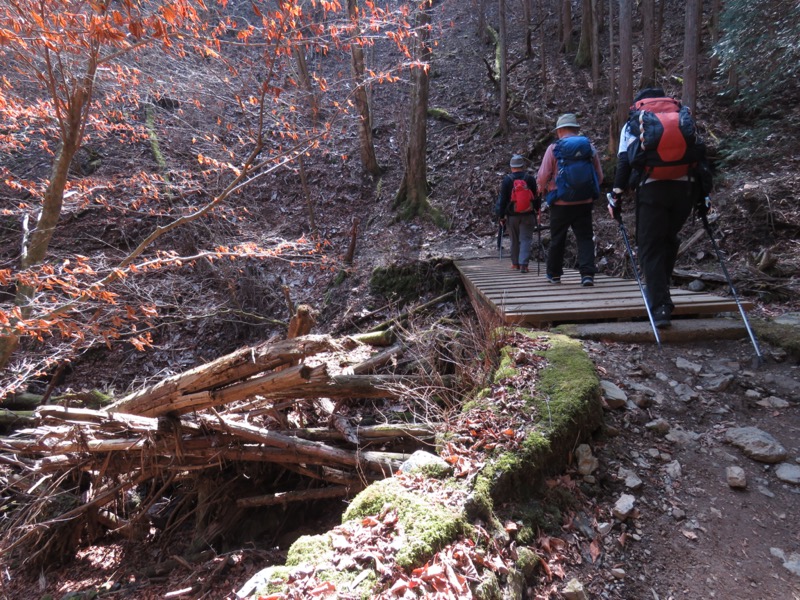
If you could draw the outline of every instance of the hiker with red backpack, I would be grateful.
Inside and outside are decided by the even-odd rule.
[[[695,123],[688,108],[665,94],[662,88],[646,88],[637,93],[628,119],[621,132],[617,166],[612,192],[609,196],[609,214],[621,223],[622,197],[626,191],[635,192],[636,208],[636,235],[640,263],[646,286],[646,299],[655,327],[662,329],[670,326],[673,307],[669,286],[680,244],[678,233],[695,207],[702,217],[708,212],[707,197],[711,187],[711,175],[705,160],[705,148],[696,131]]]
[[[510,161],[511,172],[503,177],[497,202],[495,208],[495,214],[508,229],[511,241],[511,255],[512,269],[527,273],[531,252],[533,233],[537,225],[540,200],[536,193],[536,179],[525,170],[525,160],[520,154],[514,154]]]
[[[593,234],[592,213],[594,200],[599,197],[603,176],[601,164],[595,148],[587,138],[579,134],[580,127],[574,114],[568,113],[558,117],[555,130],[559,140],[548,146],[537,175],[538,188],[542,191],[550,211],[550,243],[547,261],[546,277],[549,282],[559,285],[563,271],[563,264],[567,235],[571,228],[576,239],[578,252],[578,263],[582,286],[593,286],[596,271]]]

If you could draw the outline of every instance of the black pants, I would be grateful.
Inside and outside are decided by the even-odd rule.
[[[577,244],[579,269],[582,276],[592,276],[596,273],[593,235],[592,214],[593,204],[563,205],[553,204],[550,208],[550,229],[551,235],[547,263],[547,274],[551,276],[561,276],[563,272],[563,264],[567,235],[570,227],[575,235]]]
[[[678,234],[691,212],[693,204],[690,183],[681,181],[662,181],[645,184],[639,188],[637,198],[637,239],[640,263],[647,288],[647,294],[651,309],[655,310],[661,306],[673,307],[669,287],[671,277],[676,261],[680,243]]]

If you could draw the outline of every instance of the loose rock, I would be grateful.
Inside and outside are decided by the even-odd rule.
[[[599,465],[599,461],[592,453],[590,446],[586,444],[580,444],[575,451],[577,463],[577,468],[580,475],[586,476],[591,474]]]
[[[634,496],[627,494],[623,494],[616,502],[612,510],[614,517],[621,521],[625,521],[632,512],[633,511],[636,500]]]
[[[757,461],[767,463],[777,463],[786,459],[787,455],[786,449],[773,437],[769,434],[755,427],[741,427],[727,430],[725,437],[727,441],[742,450],[745,455]]]
[[[747,487],[747,483],[745,471],[741,467],[735,466],[729,466],[726,470],[727,481],[729,486],[736,489],[743,489]]]
[[[562,592],[565,600],[588,600],[588,596],[582,583],[574,578],[568,582]]]
[[[794,484],[800,484],[800,465],[789,463],[782,463],[776,468],[775,474],[777,478],[784,482]]]
[[[617,409],[626,406],[628,399],[626,393],[614,383],[603,379],[600,383],[601,385],[603,396],[608,406],[613,409]]]

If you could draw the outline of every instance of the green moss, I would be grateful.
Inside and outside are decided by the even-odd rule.
[[[526,412],[531,424],[520,448],[513,452],[506,452],[494,458],[487,465],[479,477],[479,484],[490,489],[492,498],[527,497],[534,491],[536,482],[545,472],[557,469],[565,462],[576,440],[587,435],[601,424],[602,416],[599,381],[593,365],[580,342],[566,336],[520,329],[516,332],[536,340],[545,335],[548,339],[548,348],[537,352],[546,359],[546,366],[539,372],[539,379],[531,395],[525,398],[528,405]],[[493,382],[500,385],[517,373],[512,360],[516,349],[509,346],[501,350],[499,363]]]
[[[295,541],[290,548],[287,554],[286,563],[287,566],[296,566],[304,564],[319,564],[325,561],[328,555],[332,553],[333,549],[330,536],[325,534],[310,536],[302,536]]]
[[[466,523],[463,514],[456,513],[446,506],[432,502],[431,496],[406,489],[395,479],[388,479],[374,483],[356,497],[348,508],[343,517],[344,522],[365,517],[380,514],[388,504],[397,510],[399,523],[406,540],[396,557],[397,564],[404,568],[410,568],[420,564],[466,529]]]
[[[450,262],[432,261],[427,262],[417,261],[417,262],[376,268],[372,273],[370,280],[370,289],[373,294],[382,295],[389,298],[397,297],[405,301],[416,299],[427,293],[443,294],[454,289],[459,285],[459,281],[453,270]]]
[[[493,573],[490,573],[486,578],[481,581],[474,591],[474,597],[478,600],[501,600],[503,596],[497,576]]]
[[[751,326],[760,341],[766,342],[784,349],[796,359],[800,357],[800,327],[794,326],[789,324],[779,323],[754,318],[751,322]]]
[[[289,568],[279,565],[274,566],[270,566],[260,573],[260,576],[264,582],[255,589],[252,597],[258,598],[262,596],[270,596],[268,595],[283,593],[291,572]]]
[[[286,569],[303,565],[314,565],[318,569],[315,575],[317,579],[334,583],[338,587],[350,588],[350,584],[360,575],[363,569],[348,571],[341,571],[331,566],[329,560],[333,553],[333,549],[330,535],[326,534],[310,536],[302,536],[291,545],[286,560]],[[373,591],[378,582],[378,575],[372,570],[359,584],[353,591],[366,600],[374,595]],[[273,593],[282,591],[272,589]]]

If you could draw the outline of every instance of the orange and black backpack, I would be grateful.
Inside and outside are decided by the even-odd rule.
[[[673,180],[685,177],[702,156],[695,122],[688,107],[682,106],[678,100],[668,97],[639,99],[631,108],[628,121],[628,130],[636,139],[628,148],[628,158],[632,168],[640,173],[642,182],[651,179]]]

